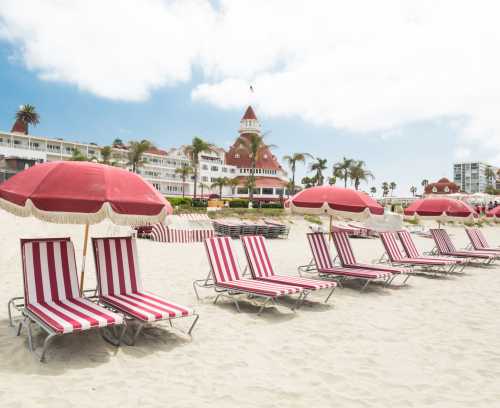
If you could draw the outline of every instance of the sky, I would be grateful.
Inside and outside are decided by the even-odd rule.
[[[227,148],[236,137],[240,119],[248,103],[254,106],[268,142],[277,146],[274,150],[277,156],[304,151],[328,160],[329,174],[334,163],[345,157],[363,160],[376,178],[362,189],[394,181],[399,195],[409,196],[410,185],[419,187],[422,179],[436,180],[444,176],[452,178],[452,162],[462,160],[481,160],[500,166],[500,79],[500,27],[496,21],[500,11],[499,1],[413,0],[296,1],[292,0],[106,0],[0,0],[0,130],[9,131],[16,111],[20,104],[35,104],[42,120],[33,134],[108,145],[115,138],[130,140],[147,138],[163,149],[188,143],[195,135]],[[307,166],[299,167],[298,179],[307,174]]]

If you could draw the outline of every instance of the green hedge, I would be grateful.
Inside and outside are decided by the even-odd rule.
[[[229,207],[232,208],[248,208],[248,204],[249,202],[248,200],[240,199],[234,199],[230,201],[229,202]]]
[[[180,206],[191,206],[192,204],[192,199],[189,197],[166,197],[167,199],[173,207]]]

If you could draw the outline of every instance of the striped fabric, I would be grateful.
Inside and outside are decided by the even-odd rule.
[[[421,256],[409,232],[405,230],[401,230],[397,232],[404,249],[409,258],[423,260],[429,260],[434,262],[438,265],[442,265],[463,264],[465,261],[462,259],[446,257],[434,256]]]
[[[497,255],[489,253],[485,251],[467,251],[465,250],[457,251],[448,234],[444,229],[431,229],[430,231],[433,238],[436,244],[439,253],[443,255],[449,255],[453,256],[474,258],[485,259],[494,259]]]
[[[413,272],[410,269],[398,267],[358,263],[355,258],[349,240],[348,235],[344,232],[332,232],[332,237],[341,263],[343,267],[352,268],[360,268],[369,270],[385,272],[395,274],[408,274]]]
[[[465,228],[467,234],[472,245],[474,250],[491,253],[500,256],[500,248],[493,248],[488,246],[484,236],[480,230],[476,228]]]
[[[380,236],[389,258],[391,262],[402,264],[412,265],[417,266],[434,266],[451,265],[457,263],[453,260],[435,259],[422,257],[418,256],[413,258],[414,257],[406,257],[401,250],[398,241],[398,237],[396,232],[381,232]]]
[[[123,324],[123,317],[111,312],[85,299],[80,297],[74,247],[69,238],[56,238],[54,239],[43,239],[21,240],[22,263],[24,282],[24,291],[27,309],[33,313],[57,333],[67,333],[86,330],[96,327],[103,327],[115,324]]]
[[[268,244],[266,238],[262,236],[246,236],[241,238],[244,250],[246,255],[249,268],[254,279],[284,284],[289,284],[301,287],[310,290],[316,290],[328,288],[332,288],[336,286],[336,282],[321,281],[313,279],[280,275],[276,275],[270,258]]]
[[[308,233],[307,238],[310,246],[314,261],[319,272],[323,274],[339,275],[344,276],[372,279],[384,278],[391,274],[390,272],[384,271],[371,270],[363,268],[359,268],[339,267],[333,264],[331,255],[324,234],[320,232],[313,233]]]
[[[111,238],[92,238],[98,282],[99,298],[105,303],[111,305],[117,309],[142,321],[153,321],[193,315],[193,310],[144,291],[142,285],[141,276],[138,263],[136,241],[131,237],[115,237]]]
[[[197,229],[193,230],[187,229],[179,229],[171,228],[162,224],[155,224],[152,229],[151,238],[155,241],[159,242],[178,243],[183,243],[202,242],[206,239],[214,236],[214,231],[211,229]]]
[[[229,237],[216,237],[205,240],[205,246],[213,277],[216,285],[220,287],[248,292],[255,293],[260,295],[274,297],[297,293],[302,291],[301,287],[280,284],[252,279],[242,279],[238,262],[235,253],[231,238]]]

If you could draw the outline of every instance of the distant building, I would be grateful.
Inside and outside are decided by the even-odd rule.
[[[26,134],[26,126],[17,120],[10,133],[0,133],[0,156],[15,158],[21,171],[27,163],[47,162],[70,159],[76,150],[91,160],[102,161],[101,147],[94,143],[83,143]],[[219,193],[219,189],[210,187],[219,178],[237,179],[240,184],[236,187],[223,187],[224,197],[248,197],[248,189],[244,186],[250,172],[251,162],[249,152],[236,141],[228,152],[217,146],[212,151],[200,153],[199,160],[197,196],[207,196],[211,193]],[[182,195],[183,186],[185,196],[192,196],[194,192],[194,178],[191,174],[184,182],[176,170],[191,163],[184,151],[185,146],[166,150],[154,147],[143,155],[143,163],[136,171],[163,194],[169,196]],[[254,199],[266,201],[277,200],[286,193],[287,175],[267,146],[261,153],[256,168],[256,186],[254,192]],[[260,134],[260,125],[252,108],[248,107],[240,123],[240,137],[247,137],[251,133]],[[127,146],[113,146],[109,161],[118,166],[130,169]],[[10,170],[4,172],[3,180],[14,173]]]
[[[42,160],[29,159],[17,157],[8,157],[0,155],[0,183],[8,179],[14,175],[32,166],[41,161]]]
[[[487,178],[485,172],[488,167],[490,167],[496,175],[498,168],[483,162],[464,162],[462,163],[455,163],[453,168],[454,180],[455,184],[457,184],[462,192],[469,193],[485,192],[487,187],[496,187],[496,176],[494,177]]]
[[[442,178],[436,182],[428,184],[425,188],[425,195],[436,194],[448,194],[457,193],[460,191],[460,187],[456,183],[452,182],[446,178]]]

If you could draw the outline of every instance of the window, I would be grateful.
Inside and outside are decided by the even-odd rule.
[[[226,167],[222,167],[222,172],[227,172],[227,168]]]
[[[235,154],[234,157],[234,158],[239,159],[240,157],[240,155],[239,154]]]
[[[216,172],[220,169],[216,166],[211,166],[211,171],[214,171]]]
[[[437,188],[434,186],[432,189],[433,194],[434,193],[437,193]]]
[[[253,194],[258,195],[260,195],[260,188],[254,188],[253,190]]]
[[[281,196],[282,195],[284,194],[284,189],[282,188],[277,188],[275,191],[276,194]]]
[[[238,188],[237,190],[237,194],[248,194],[248,188]]]
[[[447,193],[449,193],[450,190],[448,186],[445,186],[444,191]]]
[[[22,143],[18,140],[14,140],[14,144],[16,145],[20,145]]]
[[[273,188],[263,188],[262,190],[262,194],[265,195],[273,195]]]
[[[208,177],[207,176],[203,176],[202,179],[203,182],[207,182],[208,181]]]
[[[235,173],[235,169],[233,167],[231,170],[230,168],[230,173]]]
[[[202,166],[203,171],[204,170],[208,170],[208,165],[204,164]]]
[[[157,183],[152,183],[155,188],[160,191],[160,185]]]

